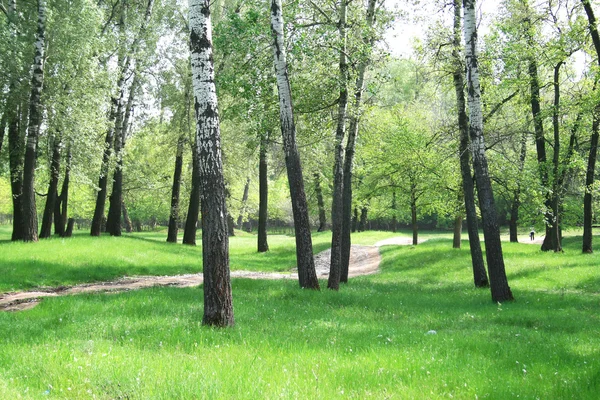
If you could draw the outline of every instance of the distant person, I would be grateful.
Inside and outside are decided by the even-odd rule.
[[[535,240],[535,232],[533,228],[532,228],[529,235],[530,235],[530,240],[533,241]]]

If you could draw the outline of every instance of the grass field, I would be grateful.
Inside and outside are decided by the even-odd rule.
[[[539,246],[504,243],[508,279],[517,301],[503,304],[492,304],[489,290],[473,289],[467,241],[461,250],[452,249],[450,236],[430,234],[430,240],[418,246],[383,246],[382,273],[354,279],[338,292],[300,290],[295,281],[257,281],[235,278],[233,287],[236,327],[221,330],[202,327],[202,288],[163,288],[116,294],[81,295],[47,299],[29,311],[0,314],[0,399],[25,398],[109,399],[268,398],[364,398],[427,399],[434,398],[485,399],[597,399],[600,392],[600,255],[580,255],[580,237],[566,237],[564,254],[540,253]],[[82,234],[68,240],[55,239],[35,244],[11,243],[5,240],[8,231],[0,231],[0,291],[140,274],[169,274],[198,271],[201,249],[163,243],[165,234],[139,234],[116,239],[107,237],[92,239]],[[294,265],[294,240],[289,236],[270,237],[271,253],[263,255],[254,254],[255,236],[241,235],[231,240],[232,269],[285,270]],[[371,244],[392,234],[367,232],[355,236],[354,243]],[[315,250],[326,249],[330,233],[314,235]]]

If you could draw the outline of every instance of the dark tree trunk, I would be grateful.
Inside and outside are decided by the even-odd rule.
[[[326,216],[323,195],[322,190],[320,182],[320,172],[315,172],[313,176],[314,177],[315,191],[319,212],[319,226],[317,230],[319,232],[323,232],[326,228]]]
[[[91,224],[91,236],[100,236],[102,229],[102,222],[104,218],[104,214],[107,192],[107,188],[109,168],[109,162],[112,152],[115,130],[113,125],[107,132],[105,140],[102,163],[98,185],[99,190],[97,194],[95,208],[93,218]],[[113,98],[113,108],[111,111],[110,121],[114,121],[116,114],[116,105],[118,99]]]
[[[57,198],[54,209],[54,220],[55,234],[64,237],[65,235],[65,229],[68,218],[68,196],[69,192],[70,176],[72,157],[71,146],[69,145],[67,150],[65,174],[60,195]]]
[[[65,232],[64,237],[71,237],[73,232],[74,224],[75,220],[73,218],[69,218],[68,221],[67,228]]]
[[[192,146],[192,184],[184,232],[182,244],[196,245],[196,234],[200,204],[201,183],[200,183],[198,159],[198,146],[197,143]]]
[[[362,232],[366,230],[367,226],[368,214],[368,208],[366,207],[362,207],[361,210],[360,218],[358,226],[358,232]]]
[[[592,194],[592,189],[595,178],[595,166],[597,155],[597,151],[599,135],[600,113],[600,102],[595,107],[593,115],[593,121],[591,141],[588,157],[588,162],[586,174],[586,188],[584,198],[584,228],[582,249],[583,253],[592,253],[593,251],[592,208],[593,201]],[[589,28],[597,57],[597,61],[600,65],[600,37],[597,30],[597,22],[589,0],[582,0],[583,5],[589,21]]]
[[[268,203],[268,175],[267,152],[267,147],[268,133],[261,135],[259,162],[259,208],[258,231],[258,244],[257,242],[258,252],[265,252],[269,250],[267,238]]]
[[[518,218],[519,210],[521,203],[520,197],[521,187],[521,182],[520,177],[523,173],[527,147],[527,133],[523,132],[521,140],[521,148],[520,152],[518,169],[519,171],[519,176],[515,190],[513,194],[513,198],[511,206],[511,215],[509,223],[509,230],[510,242],[518,243]]]
[[[124,201],[123,200],[121,206],[122,210],[123,218],[125,224],[125,228],[127,233],[132,233],[133,231],[133,227],[132,222],[129,216],[127,208]]]
[[[13,210],[13,228],[11,240],[16,241],[23,239],[23,222],[22,205],[23,155],[23,138],[21,134],[20,123],[22,116],[19,108],[16,112],[11,112],[8,118],[8,136],[9,164],[11,180],[11,186]]]
[[[183,151],[185,138],[182,134],[178,139],[174,173],[173,178],[170,213],[168,229],[167,242],[173,243],[177,243],[178,234],[179,216],[180,191],[183,162]]]
[[[416,200],[413,195],[411,201],[411,215],[412,237],[412,244],[417,246],[418,242],[418,230],[417,211],[417,207]]]
[[[343,173],[342,216],[341,255],[341,269],[340,282],[345,283],[348,281],[348,273],[351,245],[351,221],[352,199],[352,171],[354,159],[356,142],[358,134],[360,112],[365,82],[365,75],[367,67],[370,62],[370,52],[374,45],[375,37],[371,29],[373,26],[375,19],[376,0],[368,0],[366,15],[366,24],[369,32],[364,34],[363,41],[369,53],[361,61],[358,67],[358,72],[354,92],[354,99],[348,132],[348,138],[345,153]]]
[[[332,197],[332,219],[331,224],[332,234],[331,249],[330,270],[328,284],[328,289],[338,290],[342,271],[342,233],[343,225],[342,221],[343,215],[343,159],[344,155],[343,142],[345,136],[347,107],[348,101],[348,83],[349,79],[347,57],[347,36],[346,32],[347,16],[347,0],[341,0],[339,9],[340,17],[338,28],[340,37],[339,76],[339,83],[340,91],[338,105],[338,113],[335,140],[334,183]],[[315,173],[316,182],[318,191],[320,224],[319,232],[325,230],[325,214],[319,179],[320,175]]]
[[[453,248],[458,249],[462,248],[461,247],[462,226],[463,218],[462,212],[458,212],[456,216],[455,217],[453,233]]]
[[[41,228],[39,238],[47,238],[51,236],[51,232],[53,217],[53,215],[57,201],[58,193],[58,187],[60,164],[60,152],[61,142],[59,137],[56,134],[53,138],[52,155],[50,169],[50,180],[48,188],[46,202],[43,215]]]
[[[36,165],[38,140],[43,117],[43,111],[41,101],[41,96],[43,87],[45,55],[44,53],[45,47],[46,0],[38,0],[38,16],[32,79],[31,82],[31,93],[29,109],[29,121],[24,161],[23,176],[23,193],[22,197],[23,219],[24,230],[23,231],[23,241],[38,241],[38,224],[35,191],[35,173]]]
[[[480,209],[482,214],[483,226],[486,249],[486,257],[489,269],[492,300],[498,302],[513,300],[513,296],[507,281],[494,199],[488,168],[483,132],[483,120],[481,102],[481,91],[479,80],[477,49],[477,33],[475,11],[475,0],[464,0],[464,6],[466,63],[467,67],[469,108],[470,112],[469,125],[469,133],[472,144],[472,148],[475,176],[477,185]]]
[[[243,193],[241,210],[237,220],[237,229],[241,230],[244,217],[246,212],[247,204],[249,193],[250,181],[250,177],[248,177],[245,184]]]
[[[284,35],[284,26],[280,0],[271,0],[271,28],[273,36],[274,65],[276,73],[280,107],[280,119],[288,178],[292,203],[296,241],[296,254],[300,287],[319,290],[319,282],[316,274],[313,256],[312,242],[304,184],[300,159],[296,143],[296,131],[293,114],[292,99],[285,52]]]
[[[226,194],[223,173],[220,132],[216,89],[214,79],[214,72],[209,0],[191,0],[190,5],[190,39],[192,74],[194,93],[194,103],[196,119],[196,134],[198,146],[198,158],[200,183],[204,189],[201,198],[202,220],[202,248],[204,287],[204,312],[202,324],[220,327],[234,326],[234,319],[229,264],[229,244],[227,223]]]
[[[352,226],[351,227],[352,234],[353,233],[357,231],[358,221],[358,210],[356,206],[353,211],[353,214],[351,222]]]
[[[460,51],[461,39],[460,35],[461,29],[461,0],[454,0],[455,13],[454,22],[454,32],[453,55],[456,65],[453,76],[457,101],[458,124],[460,133],[459,150],[460,167],[462,180],[462,187],[464,196],[467,227],[472,265],[474,283],[476,287],[487,287],[489,284],[484,262],[479,235],[477,223],[477,212],[475,202],[475,193],[473,179],[471,169],[471,162],[469,148],[469,126],[465,102],[463,73],[464,69],[463,61],[460,55]]]

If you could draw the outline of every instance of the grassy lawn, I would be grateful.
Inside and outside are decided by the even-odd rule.
[[[0,314],[0,398],[136,399],[211,398],[366,398],[427,399],[431,398],[490,399],[597,399],[600,388],[600,254],[580,255],[580,237],[565,238],[565,254],[541,253],[538,245],[504,244],[509,282],[517,301],[510,303],[492,304],[489,291],[473,289],[467,241],[461,250],[451,250],[451,238],[432,239],[418,246],[384,246],[381,274],[354,279],[338,293],[299,290],[294,281],[256,281],[235,278],[233,286],[236,327],[224,331],[201,327],[202,289],[160,288],[117,294],[83,295],[45,299],[39,306],[24,312]],[[34,244],[0,242],[0,285],[4,289],[85,280],[92,276],[150,273],[172,274],[199,270],[200,248],[167,245],[162,234],[93,239],[82,235],[69,240],[55,239]],[[254,254],[255,236],[240,235],[231,241],[231,262],[234,269],[280,270],[294,266],[294,238],[282,236],[268,238],[272,251],[264,257]],[[366,232],[353,238],[354,243],[371,244],[394,234]],[[314,235],[315,249],[326,249],[330,233]]]

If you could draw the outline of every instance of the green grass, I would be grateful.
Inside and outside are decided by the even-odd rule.
[[[95,398],[104,399],[243,398],[369,398],[424,399],[436,398],[483,399],[597,399],[600,387],[600,255],[579,255],[580,237],[566,238],[564,254],[540,253],[538,245],[504,244],[508,276],[516,301],[499,305],[491,302],[489,290],[473,289],[467,241],[460,250],[452,249],[449,239],[433,239],[418,246],[382,247],[383,259],[381,274],[354,279],[337,293],[299,290],[294,281],[257,281],[235,278],[233,286],[236,327],[222,330],[202,327],[202,289],[160,288],[117,294],[96,294],[44,299],[38,307],[24,312],[0,314],[0,398]],[[18,249],[32,253],[38,245],[61,249],[66,259],[83,250],[71,249],[88,243],[106,246],[96,254],[102,258],[121,250],[121,243],[134,242],[139,251],[156,251],[155,256],[137,260],[152,265],[155,258],[173,259],[169,246],[146,236],[145,240],[104,238],[90,242],[78,237],[66,244],[55,240]],[[293,259],[293,237],[270,238],[271,249],[285,247],[274,260]],[[234,248],[235,241],[254,240],[251,236],[232,239],[232,262],[243,264],[254,254]],[[374,232],[353,238],[366,244],[385,238]],[[315,247],[329,240],[329,234],[315,235]],[[6,243],[0,243],[1,257],[6,257]],[[5,287],[6,273],[1,274],[0,281]],[[185,257],[198,259],[200,252]],[[266,271],[274,266],[262,265]]]

